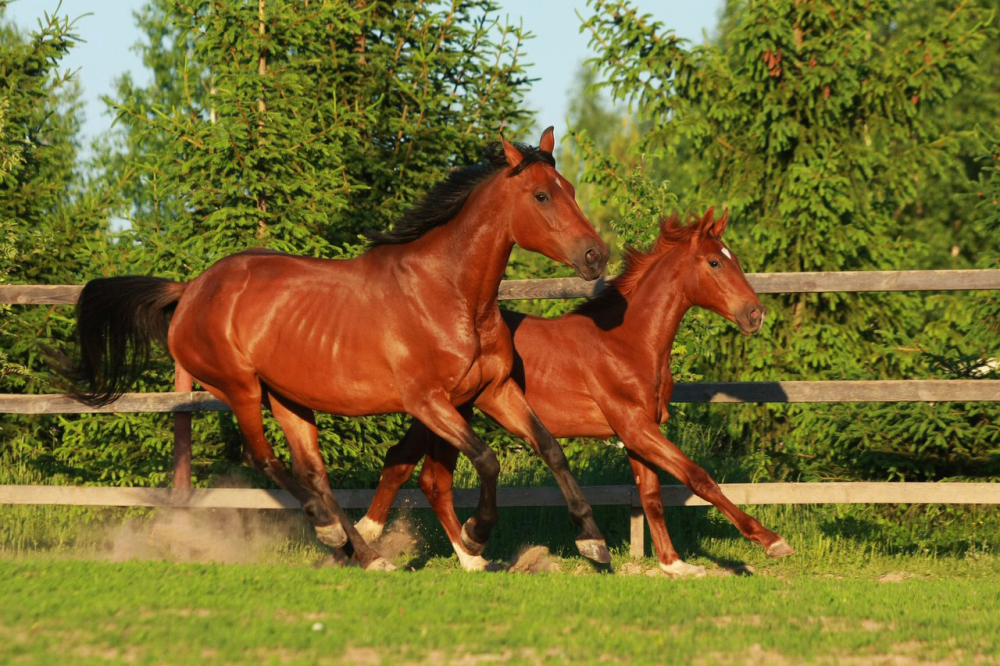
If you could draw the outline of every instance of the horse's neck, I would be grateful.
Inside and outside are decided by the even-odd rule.
[[[488,182],[471,195],[457,216],[447,223],[434,229],[410,244],[412,251],[422,253],[428,263],[437,262],[436,273],[440,277],[435,285],[423,285],[429,289],[448,291],[477,315],[497,308],[497,293],[513,247],[513,241],[510,235],[509,207],[497,201],[492,182]]]

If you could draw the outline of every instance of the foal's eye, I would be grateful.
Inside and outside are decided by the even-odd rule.
[[[709,264],[712,268],[719,268],[721,263],[716,260],[711,260],[710,259]]]
[[[539,192],[534,195],[535,199],[539,202],[544,202],[548,201],[549,197],[543,192]]]

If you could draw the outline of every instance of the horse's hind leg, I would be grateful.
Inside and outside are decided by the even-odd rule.
[[[692,576],[700,577],[706,575],[703,567],[688,564],[682,560],[674,548],[665,524],[660,481],[655,470],[630,452],[629,457],[635,480],[638,487],[640,502],[645,513],[660,566],[664,572],[673,577]]]
[[[311,511],[307,510],[307,514],[314,523],[318,538],[337,549],[349,541],[359,562],[367,569],[395,569],[393,565],[380,557],[378,553],[368,545],[354,527],[337,502],[332,492],[318,445],[318,436],[313,411],[272,391],[267,391],[272,413],[286,434],[292,459],[292,471],[296,480],[308,495]]]

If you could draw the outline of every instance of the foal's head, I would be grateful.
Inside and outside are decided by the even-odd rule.
[[[683,277],[683,287],[688,300],[695,305],[709,309],[736,323],[744,334],[752,334],[761,329],[766,312],[742,271],[738,258],[721,240],[728,220],[728,209],[718,220],[714,219],[714,209],[710,207],[703,217],[694,224],[687,260],[690,264]]]
[[[593,281],[603,273],[609,254],[608,249],[575,202],[575,188],[556,171],[551,155],[554,148],[554,129],[550,127],[542,133],[538,149],[543,158],[528,159],[522,150],[501,137],[502,149],[509,168],[501,185],[507,203],[512,209],[510,233],[515,243],[528,250],[539,252],[557,261],[574,267],[581,278]]]

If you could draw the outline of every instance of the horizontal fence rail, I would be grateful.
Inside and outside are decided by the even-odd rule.
[[[747,273],[748,280],[757,293],[807,293],[984,290],[1000,290],[1000,270],[992,269],[966,270],[859,271],[776,273]],[[498,298],[503,300],[579,298],[593,296],[605,286],[610,277],[590,282],[577,278],[562,278],[506,280],[501,283]],[[81,285],[0,285],[0,303],[25,305],[34,304],[75,304],[83,287]]]
[[[822,482],[818,483],[741,483],[719,484],[725,495],[739,505],[823,504],[1000,504],[1000,483],[858,482]],[[189,489],[0,485],[0,504],[147,507],[197,509],[299,509],[300,505],[288,491],[237,488]],[[497,502],[499,507],[565,507],[567,502],[557,487],[532,487],[528,488],[498,488]],[[596,506],[639,506],[635,486],[583,486],[583,491],[590,503]],[[709,506],[707,502],[696,496],[684,485],[663,486],[662,497],[665,506]],[[345,509],[368,509],[375,490],[337,489],[335,493],[339,504]],[[430,507],[420,490],[402,489],[394,502],[395,508],[425,509]],[[475,508],[479,500],[479,489],[456,489],[454,505],[458,508]]]
[[[1000,402],[1000,380],[871,380],[864,381],[702,382],[676,384],[671,403],[835,403],[870,402]],[[205,391],[192,392],[130,393],[107,405],[96,407],[87,405],[66,394],[36,394],[28,395],[0,394],[0,413],[21,414],[144,413],[184,413],[204,411],[229,411],[227,406]]]

